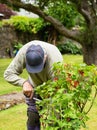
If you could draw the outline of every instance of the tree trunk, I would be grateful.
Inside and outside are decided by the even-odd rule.
[[[83,47],[83,62],[84,62],[89,65],[93,64],[97,65],[97,42],[96,44],[97,41],[89,45],[85,44],[81,47]]]
[[[56,30],[54,29],[56,28],[51,27],[49,31],[48,29],[48,42],[54,44],[52,45],[57,45],[57,40],[58,34]]]

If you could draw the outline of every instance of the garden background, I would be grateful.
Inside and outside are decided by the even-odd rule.
[[[84,62],[88,65],[92,65],[93,64],[97,65],[97,1],[95,0],[86,0],[88,1],[80,0],[60,0],[56,0],[56,2],[52,0],[36,0],[32,2],[31,0],[0,0],[0,58],[4,58],[0,60],[0,95],[2,95],[15,92],[19,92],[22,90],[20,87],[16,87],[7,83],[4,79],[3,76],[4,71],[13,58],[21,47],[28,42],[35,39],[46,41],[51,43],[57,46],[63,55],[64,59],[64,63],[79,63],[77,64]],[[10,130],[8,129],[16,130],[16,129],[20,130],[24,130],[26,125],[26,121],[27,117],[25,111],[26,113],[26,108],[27,106],[23,103],[24,104],[17,105],[9,109],[4,110],[0,111],[0,130]],[[92,130],[96,129],[97,124],[96,121],[96,117],[97,113],[96,110],[97,102],[96,104],[97,99],[96,99],[92,109],[89,113],[90,120],[87,123],[89,127],[87,130]],[[31,18],[18,16],[17,11],[21,8],[29,12],[31,12],[36,14],[39,16],[36,18]],[[25,77],[25,79],[27,75],[25,71],[24,72],[21,76]],[[68,54],[69,55],[64,55],[64,54]],[[70,54],[74,54],[75,55],[70,55]]]

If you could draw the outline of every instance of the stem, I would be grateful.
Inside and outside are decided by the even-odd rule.
[[[60,104],[60,111],[61,115],[60,113],[61,117],[61,122],[62,120],[62,108]],[[62,130],[62,126],[61,129]]]
[[[95,90],[96,90],[92,101],[90,106],[86,113],[87,114],[91,109],[93,105],[95,99],[97,95],[97,88],[95,86]]]
[[[84,104],[83,102],[81,109],[81,113],[82,113],[84,109],[87,102],[87,99]]]

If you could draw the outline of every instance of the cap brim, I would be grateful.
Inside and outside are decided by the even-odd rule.
[[[42,71],[44,67],[44,63],[41,64],[37,66],[29,66],[26,62],[26,68],[29,73],[38,73]]]

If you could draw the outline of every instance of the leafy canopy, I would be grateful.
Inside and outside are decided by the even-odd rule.
[[[56,2],[53,0],[36,0],[35,3],[43,10],[49,15],[57,19],[63,23],[63,25],[69,28],[74,26],[76,21],[75,17],[76,18],[78,14],[78,12],[76,10],[74,5],[73,5],[69,2],[62,0],[58,1],[60,0],[56,0]]]

